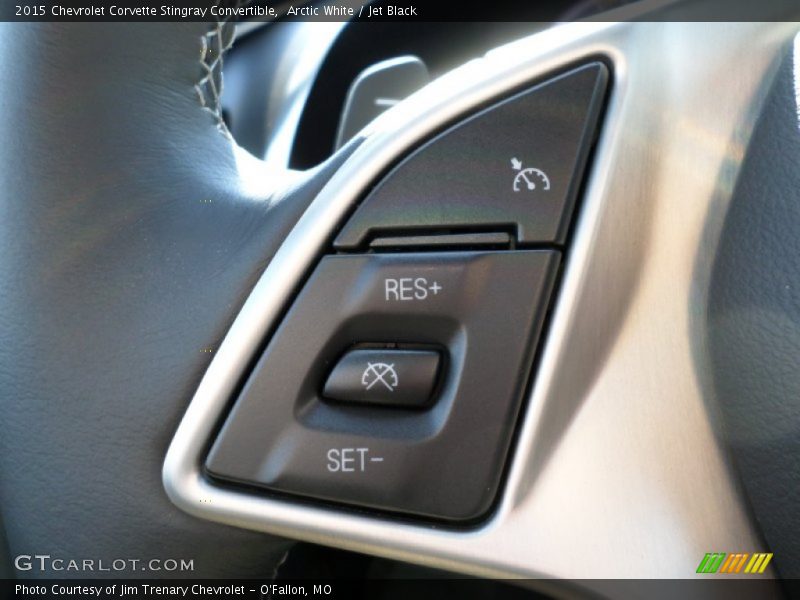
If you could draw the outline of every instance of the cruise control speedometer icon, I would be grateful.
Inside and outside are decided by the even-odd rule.
[[[530,167],[523,167],[522,162],[515,157],[511,159],[512,169],[517,172],[513,180],[513,192],[519,192],[525,190],[532,192],[536,190],[547,191],[550,189],[550,182],[546,173],[538,168]]]
[[[379,384],[389,391],[394,391],[398,384],[398,376],[393,364],[389,364],[381,362],[373,363],[369,362],[362,375],[361,382],[364,387],[368,390]]]

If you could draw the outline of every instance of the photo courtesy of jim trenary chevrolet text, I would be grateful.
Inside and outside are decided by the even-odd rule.
[[[1,598],[427,600],[672,599],[778,600],[800,597],[800,167],[800,2],[793,0],[16,0],[0,3],[0,520]]]

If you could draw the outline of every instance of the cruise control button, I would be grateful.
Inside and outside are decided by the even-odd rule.
[[[519,242],[563,243],[599,117],[608,76],[607,68],[601,63],[590,63],[524,91],[457,124],[424,145],[399,164],[367,197],[334,241],[336,249],[353,250],[366,244],[377,235],[405,231],[482,229],[513,230]]]
[[[349,352],[339,361],[325,384],[323,396],[328,399],[357,403],[405,407],[423,407],[428,405],[436,382],[439,363],[439,355],[436,351],[420,350],[369,349],[356,349]]]
[[[206,472],[214,479],[258,486],[281,493],[451,521],[471,520],[486,514],[496,496],[531,365],[533,351],[543,320],[561,254],[548,250],[441,252],[325,256],[309,279],[254,367],[207,457]],[[348,388],[364,386],[393,397],[403,385],[408,372],[400,370],[400,355],[388,356],[387,351],[442,349],[433,402],[427,410],[359,403],[332,402],[323,396],[323,383],[338,369],[337,354],[354,342],[393,344],[392,348],[368,348],[381,353],[365,363],[363,354],[345,377]],[[431,364],[416,374],[420,381],[430,382]]]

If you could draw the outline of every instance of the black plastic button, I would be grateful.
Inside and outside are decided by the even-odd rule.
[[[547,81],[485,110],[442,133],[405,159],[378,184],[347,223],[334,242],[336,249],[351,250],[365,245],[372,236],[398,232],[441,229],[456,231],[476,227],[515,231],[519,242],[563,243],[598,120],[608,77],[607,67],[600,63],[591,63]]]
[[[495,497],[531,366],[532,353],[544,316],[560,255],[557,251],[446,252],[324,256],[272,338],[241,393],[208,456],[206,467],[211,476],[302,496],[448,520],[474,519],[486,513]],[[425,410],[330,402],[321,397],[320,388],[342,352],[354,340],[443,349],[442,360],[448,360],[437,384],[435,401]]]
[[[346,353],[336,366],[325,384],[323,394],[325,398],[347,402],[401,407],[424,407],[428,405],[436,382],[439,363],[439,352],[423,350],[366,349],[355,349]]]

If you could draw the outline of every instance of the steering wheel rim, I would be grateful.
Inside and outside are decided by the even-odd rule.
[[[2,350],[0,449],[0,501],[11,556],[45,553],[58,558],[92,558],[109,564],[119,558],[170,558],[194,560],[194,570],[178,576],[270,577],[290,545],[287,540],[214,524],[188,516],[169,502],[161,484],[160,467],[168,444],[195,388],[235,315],[263,269],[340,158],[307,173],[276,172],[237,148],[220,120],[217,102],[222,51],[230,41],[229,25],[200,23],[118,23],[99,26],[85,23],[2,24],[1,101],[7,116],[0,127],[9,150],[0,161],[0,179],[4,184],[2,235]],[[112,573],[92,572],[90,576],[164,576],[129,565]],[[85,572],[54,571],[49,567],[35,576],[88,576]]]

